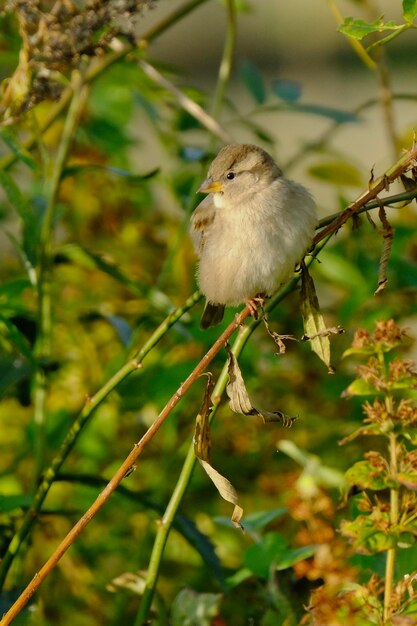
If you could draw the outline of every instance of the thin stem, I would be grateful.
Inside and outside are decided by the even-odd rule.
[[[368,53],[366,49],[360,41],[351,37],[347,37],[348,42],[354,50],[359,57],[370,70],[375,71],[376,67],[375,61],[372,58]],[[328,0],[329,7],[333,14],[335,18],[339,27],[343,23],[344,19],[335,1],[336,0]]]
[[[140,368],[144,359],[165,335],[168,331],[201,297],[200,292],[195,292],[182,306],[168,316],[152,334],[144,345],[91,397],[87,401],[65,437],[58,451],[44,474],[30,507],[27,511],[17,531],[9,545],[0,565],[0,587],[2,587],[10,567],[19,550],[20,546],[27,536],[34,522],[38,517],[42,505],[63,463],[70,453],[83,429],[98,407],[118,385],[132,373]]]
[[[185,94],[175,85],[164,76],[153,66],[144,60],[140,60],[139,65],[145,74],[149,77],[157,84],[161,86],[172,94],[177,100],[180,106],[198,121],[201,125],[206,127],[210,132],[218,137],[221,141],[228,142],[232,141],[231,135],[211,116],[197,103]]]
[[[379,193],[387,189],[391,183],[407,171],[415,163],[417,156],[417,147],[415,144],[412,149],[400,159],[381,176],[370,183],[369,189],[361,195],[342,212],[327,226],[318,232],[314,238],[313,243],[315,244],[328,236],[337,232],[343,224],[356,214],[365,206],[376,199]]]
[[[235,0],[227,0],[226,4],[227,8],[227,25],[224,48],[220,65],[216,87],[211,108],[212,116],[216,119],[220,118],[220,113],[223,106],[226,90],[230,77],[232,66],[235,47],[236,35],[236,15]]]
[[[84,104],[86,95],[86,88],[83,84],[80,74],[76,71],[73,82],[73,95],[59,145],[50,176],[46,181],[46,193],[47,205],[40,231],[38,274],[38,332],[35,350],[37,361],[37,367],[35,373],[33,395],[34,401],[35,445],[35,468],[33,482],[35,489],[38,483],[44,464],[45,432],[46,428],[46,413],[45,408],[47,379],[44,368],[51,356],[52,324],[52,266],[53,224],[56,213],[57,197],[61,175],[67,158],[78,120],[80,112]]]
[[[384,619],[387,623],[391,616],[392,597],[394,586],[395,567],[397,548],[393,547],[387,551],[385,573],[384,596]],[[398,463],[397,436],[395,432],[390,432],[389,438],[390,475],[394,481],[398,472]],[[398,488],[394,487],[390,489],[390,524],[392,529],[398,525],[399,517],[399,492]],[[390,394],[385,397],[386,410],[390,416],[393,412],[393,400]]]

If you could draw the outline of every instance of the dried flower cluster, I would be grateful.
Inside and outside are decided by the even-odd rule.
[[[76,2],[71,0],[7,0],[5,10],[14,13],[18,19],[22,45],[17,69],[4,88],[3,101],[0,111],[7,118],[29,109],[38,102],[47,99],[56,99],[62,90],[63,76],[68,75],[71,69],[78,67],[83,57],[92,57],[101,55],[115,37],[123,37],[133,41],[135,21],[145,8],[149,8],[154,4],[153,0],[80,0]]]

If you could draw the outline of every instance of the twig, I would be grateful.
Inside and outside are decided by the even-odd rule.
[[[313,244],[317,243],[328,236],[337,232],[343,224],[344,224],[352,217],[357,214],[363,207],[376,198],[380,192],[387,189],[391,183],[407,171],[414,163],[417,157],[417,146],[412,146],[414,147],[398,161],[395,165],[390,168],[381,176],[377,180],[373,182],[369,189],[353,202],[329,224],[322,230],[317,233],[313,240]],[[377,206],[380,206],[379,201]]]
[[[170,81],[165,77],[153,66],[144,60],[140,60],[139,65],[146,75],[152,79],[156,83],[174,95],[181,107],[201,123],[205,127],[222,141],[227,143],[233,141],[232,136],[211,116],[198,104],[190,98],[179,89]]]

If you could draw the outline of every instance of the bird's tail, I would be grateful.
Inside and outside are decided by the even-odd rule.
[[[201,319],[200,326],[203,330],[216,325],[222,321],[225,309],[224,305],[213,304],[207,300],[205,306]]]

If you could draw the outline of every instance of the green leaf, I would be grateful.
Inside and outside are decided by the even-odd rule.
[[[326,327],[323,318],[321,314],[318,300],[315,289],[314,283],[305,265],[302,269],[301,292],[301,307],[305,334],[310,341],[312,349],[328,368],[329,372],[333,372],[330,362],[330,343],[328,335],[326,333]]]
[[[342,161],[327,161],[311,166],[308,171],[313,177],[337,186],[351,186],[363,188],[364,184],[363,178],[361,172],[355,166],[350,163]]]
[[[379,529],[374,520],[371,516],[360,515],[352,521],[342,520],[341,525],[341,533],[350,540],[357,551],[363,554],[372,554],[380,552],[384,552],[395,547],[397,543],[395,534],[387,532],[389,525],[389,520],[386,514],[380,514],[381,520],[384,524],[384,530]]]
[[[182,589],[172,603],[171,616],[171,620],[172,626],[211,626],[213,619],[219,615],[222,598],[222,594],[204,593],[198,593],[190,589]]]
[[[403,10],[403,16],[405,20],[409,23],[413,22],[417,15],[417,0],[403,0],[402,4]]]
[[[296,563],[312,556],[315,550],[315,546],[307,546],[295,549],[289,548],[283,536],[277,533],[268,533],[263,537],[262,541],[251,546],[246,550],[243,561],[246,568],[250,570],[257,576],[266,580],[270,577],[271,570],[275,569],[280,571],[291,567]]]
[[[276,519],[282,516],[288,512],[288,509],[284,507],[279,507],[269,511],[265,511],[257,512],[245,517],[245,524],[244,522],[245,531],[249,532],[252,531],[260,531],[270,523]]]
[[[375,387],[366,381],[362,378],[357,378],[351,383],[343,393],[341,397],[358,396],[362,396],[375,395],[376,391]]]
[[[251,546],[246,551],[243,560],[244,566],[249,569],[257,576],[267,580],[269,576],[271,568],[276,566],[282,556],[287,548],[287,543],[283,536],[277,533],[268,533],[263,537],[262,541]]]
[[[8,199],[15,209],[19,216],[25,224],[33,225],[35,221],[34,215],[30,205],[18,186],[10,174],[4,170],[0,170],[0,183],[4,189]]]
[[[302,113],[308,113],[331,119],[332,120],[339,123],[350,122],[357,122],[359,118],[356,114],[350,112],[337,109],[320,105],[310,104],[304,104],[296,103],[293,110],[297,110]]]
[[[377,491],[392,487],[395,485],[394,481],[390,480],[386,470],[387,469],[376,467],[369,462],[365,460],[356,463],[347,470],[345,474],[345,478],[350,485],[354,485],[362,489],[371,489]]]
[[[29,345],[25,337],[20,332],[13,322],[7,318],[0,314],[0,336],[2,335],[6,337],[18,350],[26,359],[34,365],[35,360]]]
[[[122,168],[115,167],[98,164],[81,164],[77,165],[72,165],[67,167],[63,170],[62,177],[63,178],[70,176],[74,176],[78,174],[96,170],[102,170],[108,173],[128,179],[129,182],[134,183],[140,183],[145,180],[152,178],[159,172],[159,168],[154,169],[144,174],[134,174]]]
[[[255,64],[248,60],[240,64],[239,73],[241,79],[257,103],[260,104],[264,103],[266,91],[263,78],[259,70]]]
[[[32,496],[25,494],[18,495],[0,495],[0,510],[6,512],[11,512],[15,510],[20,508],[27,509],[31,505],[32,501]]]
[[[274,94],[280,98],[288,102],[292,103],[297,101],[301,97],[302,89],[300,83],[290,80],[277,80],[272,83],[271,87]]]
[[[19,145],[13,133],[8,128],[4,128],[0,130],[0,136],[7,145],[12,151],[19,160],[24,163],[33,170],[37,170],[37,163],[28,150]]]
[[[29,377],[29,376],[33,371],[33,367],[26,362],[16,360],[4,359],[0,359],[0,395],[2,395],[11,387],[17,383]]]
[[[344,23],[337,29],[342,33],[355,39],[361,40],[365,37],[373,33],[379,32],[383,32],[387,30],[394,30],[404,27],[393,21],[391,21],[384,23],[382,18],[370,23],[360,19],[355,19],[351,17],[346,17]]]
[[[63,258],[82,267],[99,270],[109,275],[122,284],[128,287],[137,293],[142,294],[144,290],[140,284],[124,274],[116,265],[106,260],[102,257],[87,250],[76,244],[66,244],[60,248],[57,258]]]

